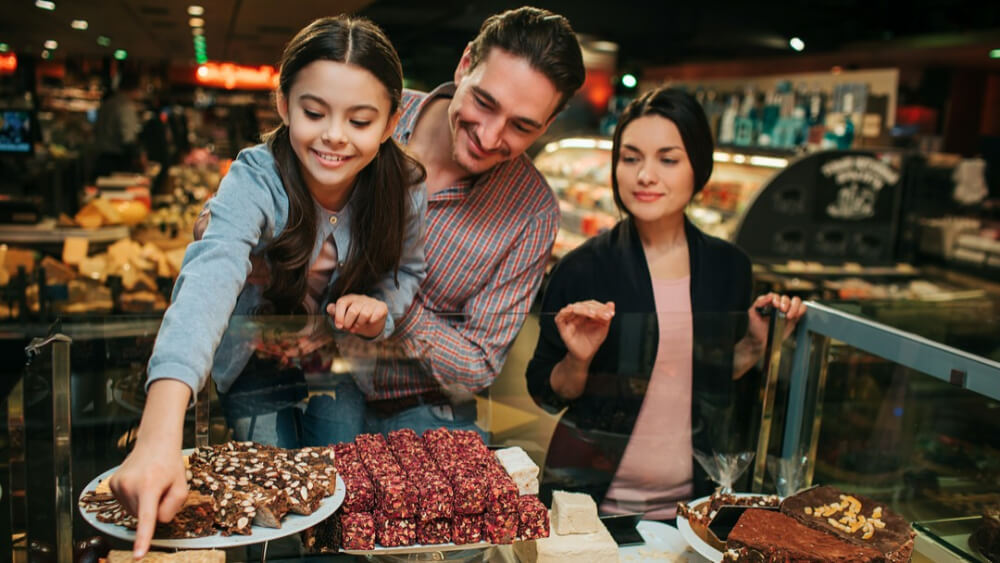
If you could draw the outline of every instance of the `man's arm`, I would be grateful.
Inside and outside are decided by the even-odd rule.
[[[467,302],[462,312],[453,316],[438,314],[425,308],[417,301],[401,325],[398,334],[406,353],[412,358],[429,359],[432,375],[445,388],[475,392],[489,386],[501,370],[508,350],[523,322],[541,283],[558,227],[558,212],[537,216],[514,236],[517,241],[488,284],[474,297]]]

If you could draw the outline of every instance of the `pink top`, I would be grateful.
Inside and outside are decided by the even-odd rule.
[[[307,291],[304,303],[305,310],[309,317],[310,321],[300,333],[300,340],[299,347],[302,354],[310,353],[323,347],[332,341],[331,333],[322,325],[329,324],[327,312],[319,310],[328,284],[334,269],[338,267],[339,254],[332,235],[324,240],[320,252],[316,259],[310,266],[307,279]],[[327,220],[336,213],[322,208],[322,212]]]
[[[691,432],[693,320],[691,313],[690,276],[682,278],[653,280],[654,299],[658,316],[659,342],[654,366],[640,412],[616,474],[601,506],[602,512],[614,514],[641,512],[648,519],[670,519],[676,516],[676,501],[689,499],[693,491],[693,470]]]

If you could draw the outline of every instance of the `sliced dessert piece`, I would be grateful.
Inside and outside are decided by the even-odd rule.
[[[732,561],[762,563],[793,561],[797,562],[878,563],[885,561],[883,555],[875,549],[853,545],[833,536],[802,525],[793,519],[778,512],[751,508],[745,511],[727,538],[725,561]]]

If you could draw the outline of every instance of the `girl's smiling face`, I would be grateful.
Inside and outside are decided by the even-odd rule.
[[[381,144],[391,135],[399,117],[399,112],[391,113],[391,101],[385,86],[370,72],[357,66],[328,60],[317,60],[302,68],[296,76],[287,96],[278,95],[278,111],[289,132],[290,144],[298,160],[303,179],[314,198],[322,205],[332,210],[339,210],[347,200],[356,177],[376,156]]]

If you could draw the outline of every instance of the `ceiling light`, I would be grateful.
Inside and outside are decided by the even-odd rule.
[[[110,38],[102,35],[97,38],[97,44],[104,47],[110,46],[111,42]]]
[[[800,37],[794,37],[789,40],[789,46],[795,51],[799,52],[803,51],[805,47],[805,43]]]
[[[193,28],[197,28],[204,27],[204,19],[199,17],[194,17],[189,19],[189,25]]]
[[[43,50],[41,54],[41,58],[47,60],[51,58],[51,52],[47,50]]]
[[[55,9],[55,3],[51,1],[47,0],[35,0],[35,6],[41,9],[47,10],[51,11]]]
[[[1000,59],[1000,49],[994,49],[990,51],[990,58],[999,59]]]
[[[637,80],[635,76],[631,74],[624,74],[621,79],[621,84],[627,88],[634,88],[637,84]]]
[[[189,5],[187,12],[191,16],[202,16],[204,13],[204,7],[197,5]]]
[[[9,51],[9,45],[6,43],[0,43],[0,53],[5,53]]]
[[[127,51],[123,49],[119,49],[115,51],[113,56],[117,60],[125,60],[127,57]]]
[[[89,26],[88,22],[85,20],[73,20],[71,23],[71,28],[78,30],[87,30]]]
[[[44,43],[44,48],[50,50],[54,50],[58,48],[58,42],[55,40],[46,40]]]

